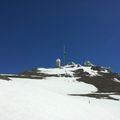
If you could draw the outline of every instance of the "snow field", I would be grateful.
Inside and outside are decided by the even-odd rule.
[[[78,93],[78,89],[80,86],[84,86],[79,89],[83,92],[91,92],[91,89],[96,90],[95,86],[90,86],[86,84],[80,83],[77,87],[77,83],[71,78],[71,80],[67,79],[60,78],[59,80],[55,78],[48,78],[44,80],[23,79],[17,78],[13,78],[13,81],[6,81],[0,80],[0,120],[89,120],[87,119],[94,120],[119,120],[120,116],[119,112],[120,110],[120,103],[119,101],[107,100],[100,100],[91,98],[83,97],[76,97],[65,95],[72,92],[73,93]]]

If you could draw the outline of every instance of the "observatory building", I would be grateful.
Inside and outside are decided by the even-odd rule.
[[[61,60],[58,58],[56,61],[56,67],[59,68],[61,67]]]

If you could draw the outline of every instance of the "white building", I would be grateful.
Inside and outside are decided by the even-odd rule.
[[[61,67],[61,60],[58,58],[56,61],[56,67],[59,68]]]

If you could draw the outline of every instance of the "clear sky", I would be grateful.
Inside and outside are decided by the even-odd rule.
[[[63,48],[64,44],[66,45],[67,55],[67,60],[82,64],[85,60],[89,60],[95,64],[100,65],[111,67],[115,72],[120,72],[120,11],[120,1],[118,0],[58,0],[0,0],[0,73],[12,73],[19,72],[30,69],[34,67],[51,67],[55,65],[55,59],[59,57],[59,58],[63,59]]]

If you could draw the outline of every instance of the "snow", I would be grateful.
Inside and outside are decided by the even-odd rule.
[[[59,68],[47,68],[49,69],[44,68],[40,68],[38,69],[41,73],[52,74],[66,74],[66,73],[65,69]]]
[[[114,78],[114,81],[120,83],[120,79],[119,81],[117,78]]]
[[[94,86],[83,82],[77,82],[75,78],[73,76],[73,78],[57,77],[49,77],[44,80],[46,81],[40,81],[40,86],[42,86],[42,87],[55,92],[57,93],[64,94],[85,94],[93,92],[96,92],[97,90],[98,89]]]
[[[83,66],[79,65],[79,68],[76,63],[73,68],[72,66],[71,68],[71,65],[66,65],[65,67],[57,68],[38,68],[39,72],[42,73],[50,74],[54,75],[58,74],[56,75],[67,74],[68,74],[72,76],[73,76],[73,71],[80,69],[83,69],[85,73],[86,72],[90,74],[90,76],[94,76],[99,75],[97,71],[96,70],[92,70],[91,67]]]
[[[15,76],[15,74],[0,74],[0,75],[5,76]],[[17,76],[17,75],[16,74],[16,76]]]
[[[99,72],[105,73],[109,73],[109,71],[107,70],[103,70],[102,72],[102,70]]]
[[[108,100],[101,100],[93,98],[85,97],[80,97],[70,96],[66,94],[73,93],[79,93],[96,91],[96,87],[87,84],[75,82],[74,78],[61,78],[50,77],[52,78],[47,78],[43,80],[16,78],[12,78],[12,81],[8,81],[0,80],[0,120],[119,120],[120,118],[120,113],[119,115],[120,107],[120,101]]]
[[[94,76],[98,75],[98,72],[96,70],[92,70],[91,67],[81,66],[81,67],[84,71],[85,72],[89,73],[91,75],[89,76]]]
[[[67,67],[57,68],[38,68],[38,69],[40,73],[44,73],[52,75],[59,75],[64,74],[68,74],[72,76],[73,76],[73,71],[79,69],[76,67],[72,68],[65,66]]]
[[[120,99],[120,95],[110,95],[110,97],[112,97],[116,99]]]

